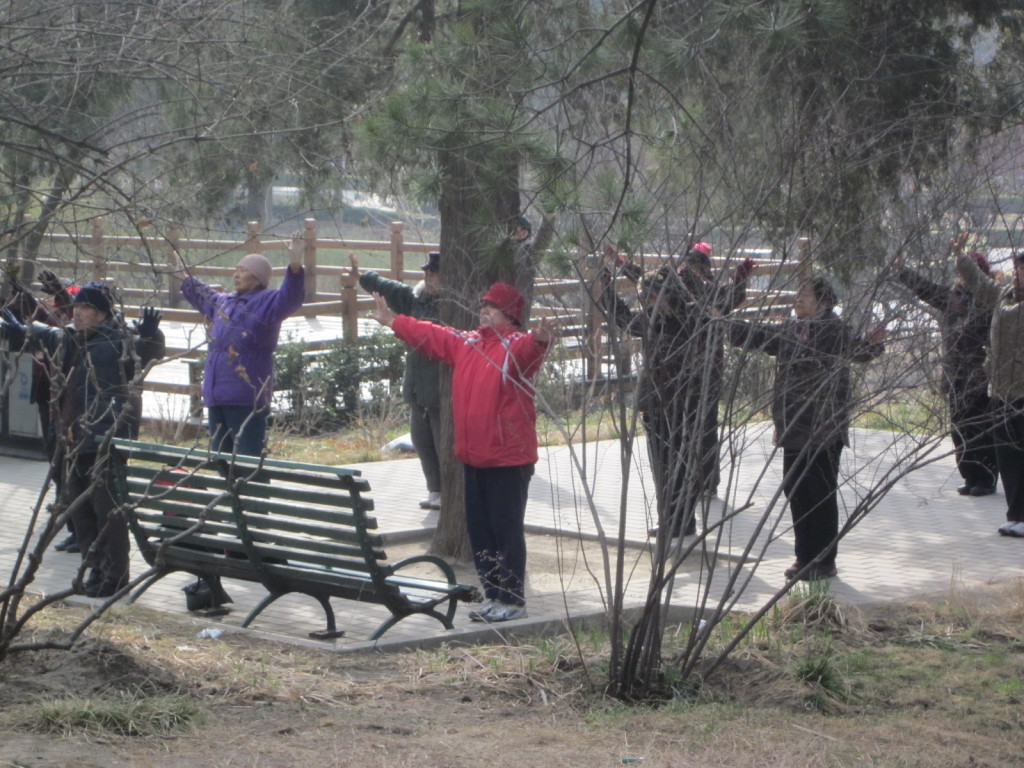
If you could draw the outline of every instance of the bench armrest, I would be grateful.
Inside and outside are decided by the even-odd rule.
[[[436,565],[442,572],[450,585],[457,584],[456,575],[453,568],[443,559],[435,555],[415,555],[400,560],[394,563],[390,566],[392,574],[396,574],[401,568],[418,563],[424,562]]]

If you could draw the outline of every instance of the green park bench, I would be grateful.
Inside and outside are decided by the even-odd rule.
[[[458,601],[480,601],[478,588],[457,583],[452,566],[434,555],[418,555],[388,564],[375,518],[366,514],[373,508],[368,482],[352,469],[211,453],[207,451],[117,439],[113,443],[127,459],[124,475],[117,480],[121,507],[143,557],[154,571],[131,596],[132,602],[163,576],[179,570],[199,576],[218,576],[262,584],[269,593],[250,612],[241,625],[246,628],[265,609],[284,594],[299,593],[317,599],[326,614],[327,630],[309,633],[316,640],[340,637],[330,599],[339,598],[382,605],[392,613],[369,637],[374,641],[405,617],[421,614],[431,616],[451,630]],[[442,577],[432,578],[436,566]]]

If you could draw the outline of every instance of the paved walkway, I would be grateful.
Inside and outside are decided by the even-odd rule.
[[[1006,508],[1001,494],[983,498],[960,497],[955,490],[960,481],[948,456],[923,466],[897,482],[840,545],[839,577],[831,581],[831,591],[844,603],[869,603],[943,593],[958,586],[1004,581],[1024,574],[1024,541],[996,535]],[[646,532],[652,521],[652,511],[644,500],[645,460],[632,470],[624,493],[617,441],[588,444],[585,454],[563,447],[544,449],[531,488],[527,519],[528,531],[560,536],[562,568],[559,585],[527,586],[530,618],[503,626],[561,627],[566,619],[600,616],[605,602],[600,562],[583,561],[580,539],[597,536],[599,528],[613,538],[620,527],[618,511],[624,498],[627,511],[622,525],[626,542],[627,606],[640,605],[645,593],[650,560]],[[778,503],[767,513],[778,487],[782,458],[771,459],[765,430],[755,428],[732,436],[722,450],[723,486],[734,487],[727,504],[716,500],[708,511],[721,556],[711,572],[697,553],[685,558],[674,584],[673,603],[682,607],[697,605],[704,590],[715,600],[730,589],[737,609],[754,609],[763,605],[784,583],[783,571],[792,561],[792,542],[786,510]],[[446,631],[432,619],[417,617],[402,621],[374,645],[364,640],[387,615],[380,607],[334,600],[338,623],[347,636],[327,643],[307,640],[307,632],[324,628],[321,608],[311,599],[292,595],[277,602],[254,622],[252,630],[285,640],[339,650],[496,639],[498,630],[467,621],[465,606],[460,606],[454,631]],[[417,459],[355,465],[370,483],[379,525],[393,546],[426,546],[435,515],[419,509],[417,502],[425,493]],[[0,573],[8,575],[46,471],[46,463],[0,456]],[[859,470],[846,478],[842,496],[848,509],[907,455],[905,446],[894,444],[886,433],[857,431],[852,451],[845,452],[845,474],[850,475],[855,455]],[[235,602],[231,613],[218,619],[194,617],[197,628],[235,629],[264,592],[257,585],[225,582]],[[180,587],[191,579],[174,573],[149,590],[139,601],[147,607],[187,616]],[[49,551],[34,587],[45,592],[69,585],[78,557]],[[133,573],[142,573],[145,564],[133,553]],[[934,454],[949,453],[949,444],[941,443]],[[636,453],[646,456],[642,441],[637,442]],[[750,541],[755,543],[745,559],[742,552]],[[459,576],[473,579],[464,568]]]

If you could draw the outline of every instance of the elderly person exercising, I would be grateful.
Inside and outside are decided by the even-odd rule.
[[[266,257],[257,253],[246,254],[239,262],[233,276],[234,292],[222,292],[186,273],[179,254],[172,254],[173,275],[181,280],[181,293],[191,305],[205,316],[210,324],[208,352],[204,367],[202,389],[213,451],[258,456],[263,453],[274,378],[274,356],[282,322],[300,308],[304,300],[304,277],[301,233],[295,233],[289,251],[290,262],[280,289],[269,289],[272,268]]]

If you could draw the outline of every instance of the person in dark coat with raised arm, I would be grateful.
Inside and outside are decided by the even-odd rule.
[[[994,430],[994,421],[989,402],[988,381],[984,366],[988,344],[992,309],[977,300],[974,293],[960,275],[952,284],[936,283],[904,265],[901,259],[896,259],[897,279],[914,293],[917,298],[937,311],[944,349],[941,387],[947,398],[957,469],[964,482],[957,490],[961,495],[986,496],[995,493],[998,474]],[[990,276],[991,270],[983,254],[974,252],[969,254],[983,274]]]
[[[441,436],[440,364],[410,346],[407,355],[402,387],[403,398],[410,408],[410,436],[420,461],[429,496],[419,503],[420,508],[440,510],[442,501],[441,492],[441,465],[439,453]],[[422,267],[424,279],[414,287],[382,277],[375,271],[360,272],[356,256],[350,252],[351,275],[358,279],[360,286],[369,293],[382,295],[394,313],[434,322],[439,321],[441,285],[439,252],[431,252]]]
[[[732,283],[722,286],[709,279],[710,265],[706,252],[697,248],[678,271],[666,265],[643,276],[640,289],[641,307],[632,310],[614,291],[612,265],[606,265],[599,299],[618,329],[642,339],[643,367],[639,375],[637,406],[643,419],[657,503],[658,526],[650,532],[652,536],[666,530],[671,538],[696,533],[697,504],[715,493],[718,453],[718,427],[717,414],[721,385],[724,335],[714,325],[745,298],[745,286],[754,262],[747,260],[737,268]],[[610,252],[617,270],[635,283],[641,271],[635,265]]]
[[[786,578],[817,579],[835,577],[839,526],[838,495],[839,464],[843,447],[849,445],[851,395],[850,362],[866,362],[882,355],[886,329],[877,325],[862,338],[855,335],[847,322],[835,314],[836,294],[827,279],[815,276],[801,283],[794,302],[795,318],[779,323],[750,323],[731,320],[730,339],[734,346],[775,356],[775,379],[771,409],[775,444],[783,450],[783,490],[789,502],[795,538],[796,561],[785,571]]]
[[[129,583],[129,537],[127,523],[118,512],[114,484],[123,457],[106,441],[112,437],[136,437],[141,416],[141,397],[133,390],[136,371],[164,355],[164,337],[159,328],[161,316],[154,308],[145,308],[134,342],[114,313],[114,299],[105,285],[97,282],[84,285],[74,297],[72,325],[58,328],[38,323],[26,327],[7,314],[1,327],[12,346],[43,350],[55,364],[56,411],[53,426],[57,434],[58,466],[63,474],[62,505],[70,509],[84,564],[90,568],[83,590],[88,597],[111,597]]]
[[[51,297],[49,304],[39,300],[24,286],[18,281],[11,282],[16,298],[14,303],[21,311],[15,311],[21,322],[38,322],[55,327],[62,327],[72,320],[74,294],[79,290],[66,279],[60,279],[50,270],[42,269],[37,276],[43,293]],[[56,435],[51,426],[53,404],[50,382],[53,375],[52,362],[41,349],[33,353],[32,380],[30,403],[36,405],[47,455],[52,465],[56,456]],[[54,549],[74,554],[81,552],[74,530],[73,521],[69,518],[67,523],[68,535],[54,545]],[[53,471],[53,477],[58,498],[61,490],[62,476],[61,471]]]

